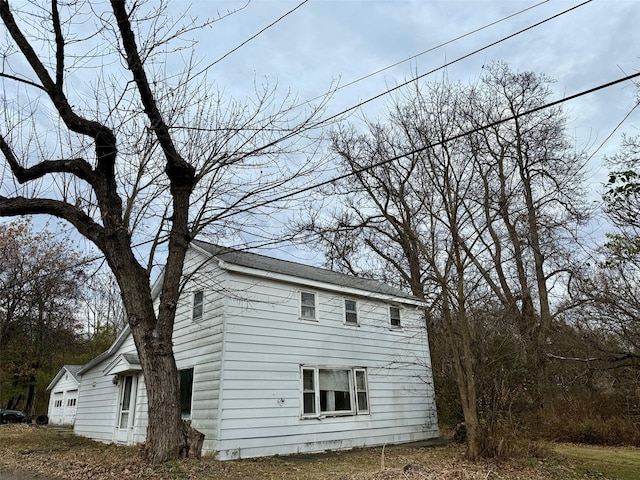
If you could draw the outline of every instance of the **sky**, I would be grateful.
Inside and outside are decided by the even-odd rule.
[[[209,27],[192,33],[196,39],[195,54],[203,66],[222,59],[208,70],[208,79],[228,95],[240,99],[253,95],[254,83],[266,78],[281,91],[289,90],[302,101],[316,99],[335,85],[341,86],[328,103],[325,116],[331,116],[364,102],[355,112],[355,117],[382,118],[394,96],[407,91],[406,86],[370,102],[365,102],[420,75],[425,80],[437,80],[445,76],[451,81],[474,82],[482,73],[482,66],[493,61],[505,61],[516,71],[531,71],[548,75],[556,80],[552,100],[560,99],[640,71],[640,1],[636,0],[466,0],[292,0],[169,0],[169,6],[175,19],[185,11],[201,20],[222,17]],[[640,123],[640,108],[632,113],[614,134],[616,127],[635,105],[637,87],[626,82],[563,104],[569,120],[567,128],[578,149],[593,155],[588,175],[592,199],[598,199],[608,172],[601,159],[616,152],[621,132],[637,134]],[[319,263],[322,259],[315,254],[288,253],[309,263]],[[600,145],[613,133],[612,137],[596,152]]]
[[[212,67],[208,76],[237,98],[250,93],[255,79],[264,77],[297,94],[301,100],[313,99],[327,91],[334,81],[345,86],[336,92],[327,107],[327,116],[341,112],[418,76],[436,81],[445,75],[450,81],[473,82],[482,74],[482,66],[493,61],[506,61],[513,70],[541,73],[554,79],[552,101],[560,99],[640,71],[640,2],[633,0],[553,1],[521,0],[426,1],[420,0],[310,0]],[[632,113],[621,126],[617,127],[634,106],[637,90],[630,81],[565,103],[563,107],[568,117],[567,130],[577,149],[593,154],[588,173],[591,199],[599,199],[607,172],[602,156],[616,153],[621,133],[639,134],[640,108]],[[203,33],[196,51],[206,44],[206,60],[220,58],[297,6],[300,1],[254,0],[232,15],[224,17]],[[172,7],[185,8],[191,3],[190,13],[202,18],[222,14],[246,3],[235,1],[202,1],[175,2]],[[379,118],[384,115],[393,96],[407,91],[406,86],[357,108],[357,117]],[[548,19],[550,20],[504,41],[499,41]]]
[[[640,4],[634,0],[594,0],[590,2],[573,1],[475,0],[471,1],[379,0],[310,0],[216,65],[209,75],[235,95],[251,90],[254,78],[265,76],[298,94],[301,99],[310,99],[323,94],[336,79],[343,85],[429,50],[433,50],[340,90],[329,105],[328,114],[337,113],[413,78],[452,63],[425,78],[435,80],[445,75],[452,81],[473,82],[482,72],[482,65],[492,61],[506,61],[515,71],[530,70],[556,79],[555,92],[558,98],[640,71]],[[564,105],[576,130],[576,139],[585,146],[605,138],[633,105],[635,90],[628,82]],[[205,32],[207,59],[220,57],[298,5],[299,1],[255,0],[236,13],[219,21]],[[245,3],[236,1],[196,1],[190,11],[203,18]],[[458,59],[572,7],[578,8],[463,60]],[[363,106],[365,115],[375,116],[384,111],[388,96]],[[435,47],[493,23],[498,23],[439,48]],[[188,2],[176,2],[179,7]]]

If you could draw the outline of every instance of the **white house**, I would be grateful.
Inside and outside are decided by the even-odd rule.
[[[178,305],[173,340],[182,394],[182,413],[205,437],[203,453],[214,452],[220,460],[418,441],[439,436],[427,338],[419,300],[387,284],[246,252],[226,249],[195,240],[188,252],[185,268],[186,287]],[[145,441],[147,409],[144,379],[129,329],[125,328],[111,348],[82,367],[75,433],[102,441],[129,444]]]
[[[75,421],[77,405],[78,392],[80,383],[78,373],[82,366],[80,365],[64,365],[46,389],[50,391],[50,396],[48,408],[48,416],[50,424],[59,425],[73,425]]]

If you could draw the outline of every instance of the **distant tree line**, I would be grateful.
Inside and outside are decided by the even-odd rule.
[[[10,223],[0,224],[0,405],[5,408],[22,410],[31,414],[46,414],[48,394],[45,389],[63,364],[83,364],[93,356],[106,350],[122,327],[121,304],[104,286],[97,283],[104,275],[96,272],[91,278],[85,258],[72,244],[68,238],[59,238],[47,230],[37,231],[29,221],[17,220]]]

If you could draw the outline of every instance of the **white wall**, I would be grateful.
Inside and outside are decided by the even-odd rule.
[[[76,406],[72,405],[68,405],[73,398],[77,399],[79,384],[73,376],[66,369],[65,372],[51,390],[48,409],[49,423],[55,425],[73,425],[75,420],[77,402]],[[62,404],[58,407],[55,406],[55,402],[59,400]]]
[[[195,250],[190,250],[185,265],[185,272],[189,278],[177,307],[173,339],[175,356],[178,369],[194,368],[191,415],[192,426],[205,434],[204,451],[212,452],[217,449],[218,424],[217,420],[222,354],[222,327],[224,308],[224,285],[226,273],[218,268],[214,262],[206,262],[205,266],[202,261],[208,258],[199,254]],[[198,321],[192,321],[193,292],[204,289],[203,318]]]
[[[116,356],[122,353],[135,351],[132,336],[128,337],[112,356],[95,365],[89,370],[80,375],[80,385],[77,406],[76,421],[74,425],[74,433],[83,436],[106,442],[113,441],[116,416],[118,412],[119,394],[119,387],[113,383],[113,377],[104,375],[103,370]],[[137,406],[136,421],[144,415]],[[136,438],[141,441],[139,433]]]
[[[217,450],[221,459],[314,451],[420,440],[438,436],[437,422],[430,371],[427,367],[429,356],[426,334],[419,312],[413,307],[402,308],[402,330],[390,330],[387,303],[354,297],[358,303],[360,327],[344,325],[344,297],[339,293],[317,290],[319,317],[318,322],[299,320],[299,288],[295,285],[262,280],[236,274],[230,286],[232,291],[249,292],[229,299],[225,327],[220,433]],[[301,364],[330,367],[366,367],[368,374],[370,414],[312,419],[301,419]]]
[[[344,325],[344,298],[340,293],[314,289],[318,299],[319,322],[299,320],[299,288],[294,284],[257,278],[220,269],[214,260],[202,267],[203,257],[191,249],[185,267],[189,280],[178,304],[174,332],[174,351],[178,369],[194,368],[191,416],[193,426],[205,434],[204,452],[217,452],[221,459],[302,452],[404,442],[436,437],[438,433],[432,383],[429,374],[429,353],[423,321],[413,306],[402,307],[402,330],[390,330],[388,303],[355,297],[358,303],[360,327]],[[323,367],[365,367],[368,374],[370,415],[301,419],[301,368],[302,364]],[[75,429],[78,434],[105,441],[112,441],[118,405],[118,388],[103,373],[104,367],[120,353],[136,351],[130,334],[115,353],[82,375]],[[137,398],[134,442],[144,442],[147,423],[146,389],[140,374]],[[192,293],[200,289],[205,291],[203,319],[199,321],[192,320]]]

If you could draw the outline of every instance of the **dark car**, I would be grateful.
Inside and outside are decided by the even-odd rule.
[[[0,409],[0,423],[4,424],[7,423],[27,423],[30,421],[30,417],[24,412],[16,410],[4,409]]]

